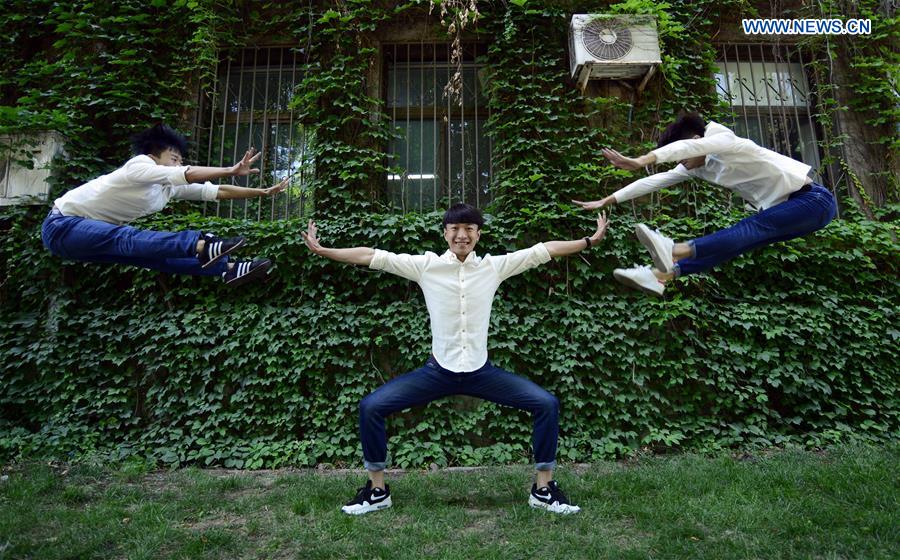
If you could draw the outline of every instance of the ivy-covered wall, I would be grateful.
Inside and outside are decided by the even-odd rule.
[[[416,285],[388,276],[311,257],[302,244],[298,221],[256,222],[207,218],[179,207],[141,221],[140,227],[171,229],[191,227],[249,236],[248,252],[272,256],[279,265],[268,282],[234,292],[209,279],[172,277],[131,268],[60,262],[42,250],[38,230],[46,209],[4,209],[0,250],[0,456],[96,452],[146,455],[163,462],[245,467],[358,463],[357,401],[380,384],[424,362],[430,343],[425,305]],[[843,218],[813,236],[744,256],[710,274],[684,279],[660,301],[626,290],[611,279],[612,268],[646,260],[631,232],[636,221],[647,221],[682,239],[735,222],[744,215],[722,191],[702,184],[683,184],[642,203],[615,208],[611,232],[600,248],[513,278],[502,286],[495,302],[489,347],[494,362],[530,377],[558,396],[562,403],[560,459],[583,461],[624,454],[638,448],[711,450],[752,445],[822,445],[851,438],[881,441],[898,436],[898,251],[896,203],[874,209],[875,220],[866,218],[844,191]],[[298,92],[297,111],[317,126],[316,217],[327,245],[369,245],[407,253],[441,249],[438,213],[397,214],[383,203],[388,119],[372,118],[384,102],[368,94],[367,69],[374,61],[380,28],[402,18],[438,20],[425,2],[316,2],[295,8],[272,2],[118,2],[24,2],[0,16],[7,30],[0,55],[13,63],[0,73],[1,130],[54,128],[70,136],[69,156],[54,173],[58,192],[113,168],[127,156],[127,134],[158,119],[187,125],[196,89],[215,72],[216,49],[277,38],[302,44],[312,66]],[[718,111],[711,78],[712,38],[723,21],[752,9],[740,2],[478,2],[480,18],[466,29],[489,41],[488,62],[496,192],[480,251],[499,253],[547,239],[582,237],[593,219],[567,203],[571,197],[601,197],[636,176],[605,165],[598,149],[607,144],[637,153],[651,146],[658,126],[682,108]],[[526,414],[458,397],[398,415],[389,421],[394,464],[410,466],[528,461],[531,427]],[[617,97],[581,97],[566,74],[566,24],[571,12],[653,13],[659,18],[664,60],[660,75],[633,106]]]

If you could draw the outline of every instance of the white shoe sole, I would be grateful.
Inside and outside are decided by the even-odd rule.
[[[635,227],[635,233],[641,243],[648,251],[654,264],[658,270],[667,273],[671,273],[674,269],[674,262],[671,253],[671,248],[667,249],[661,244],[657,234],[644,224],[637,224]]]
[[[623,285],[639,290],[647,294],[658,296],[662,295],[665,289],[664,285],[656,281],[656,283],[659,287],[657,289],[649,287],[635,280],[629,276],[624,274],[620,274],[616,269],[613,273],[614,278]]]
[[[533,495],[529,495],[529,504],[532,508],[545,510],[556,514],[567,515],[578,513],[580,511],[580,507],[568,504],[564,505],[553,505],[547,504],[537,499]]]
[[[211,266],[219,261],[224,257],[228,255],[237,249],[243,247],[246,241],[247,240],[243,239],[242,240],[230,248],[224,251],[214,258],[201,265],[201,268],[207,268]]]
[[[341,509],[342,512],[349,515],[360,515],[389,508],[393,505],[390,497],[387,497],[386,499],[375,504],[352,506],[343,506]]]

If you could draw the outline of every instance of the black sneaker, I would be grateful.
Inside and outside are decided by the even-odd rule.
[[[392,503],[390,495],[390,487],[386,484],[385,489],[375,488],[373,490],[371,480],[368,480],[365,487],[359,489],[356,497],[341,508],[342,512],[352,515],[359,515],[391,507]]]
[[[580,511],[580,507],[570,503],[568,499],[559,487],[557,481],[550,481],[548,486],[537,488],[536,484],[533,484],[529,499],[529,505],[534,508],[546,509],[551,512],[561,514],[573,514]]]
[[[249,281],[259,278],[264,277],[272,266],[272,261],[268,259],[243,260],[234,262],[234,266],[222,274],[223,279],[226,284],[235,287],[239,286]]]
[[[245,241],[244,237],[237,237],[225,239],[221,239],[211,234],[207,233],[201,237],[205,242],[203,250],[197,255],[202,268],[207,268],[236,249],[244,245]]]

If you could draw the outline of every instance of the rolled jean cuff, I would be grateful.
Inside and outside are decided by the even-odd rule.
[[[364,466],[367,471],[374,472],[379,472],[385,470],[386,462],[370,462],[366,460],[364,462]]]
[[[541,462],[535,463],[535,469],[539,471],[548,471],[556,469],[556,461],[554,460],[549,462]]]

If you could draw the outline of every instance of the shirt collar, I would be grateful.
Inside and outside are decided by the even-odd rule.
[[[480,257],[477,257],[475,251],[470,252],[466,258],[464,262],[460,262],[457,256],[453,252],[448,249],[441,256],[441,258],[449,263],[458,263],[464,265],[470,264],[472,265],[476,265],[481,261]]]

